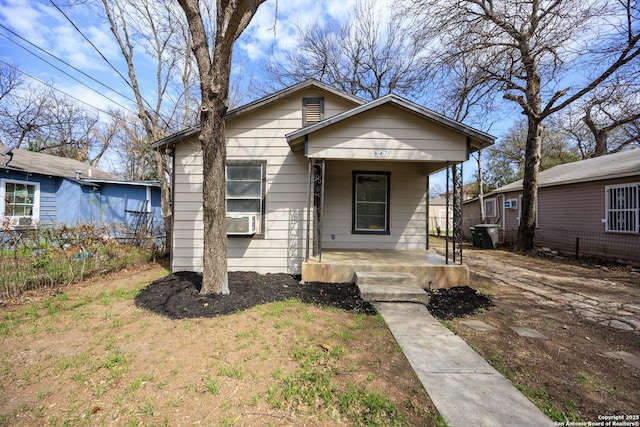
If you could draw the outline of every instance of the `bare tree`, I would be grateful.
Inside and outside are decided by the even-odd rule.
[[[596,157],[621,151],[630,146],[640,145],[640,136],[635,130],[640,124],[640,88],[636,82],[616,82],[616,84],[607,86],[595,91],[594,95],[584,103],[582,120],[592,134],[595,145],[591,156]],[[636,79],[640,77],[635,75]]]
[[[202,293],[228,294],[226,215],[225,199],[226,195],[225,173],[226,157],[225,116],[228,108],[232,53],[234,43],[248,25],[259,7],[265,0],[220,0],[216,1],[215,20],[215,29],[206,27],[200,0],[177,0],[185,14],[193,42],[193,51],[199,72],[201,99],[200,124],[201,128],[199,138],[202,147],[203,159],[204,264]]]
[[[314,78],[338,88],[348,93],[368,99],[376,99],[392,92],[415,99],[423,92],[428,71],[423,53],[428,41],[407,31],[406,19],[393,15],[388,19],[382,18],[379,8],[374,0],[360,0],[350,12],[348,18],[343,22],[331,22],[324,24],[317,21],[299,30],[300,37],[296,48],[290,50],[282,57],[277,55],[272,58],[268,68],[271,77],[278,86],[287,86],[308,78]]]
[[[146,147],[150,149],[150,142],[157,140],[166,135],[169,131],[184,127],[192,119],[191,115],[193,110],[191,90],[192,69],[188,52],[189,40],[186,36],[184,19],[176,14],[173,0],[102,0],[102,7],[107,21],[127,65],[128,83],[135,97],[138,116],[145,133]],[[172,219],[169,164],[166,153],[148,150],[154,159],[161,188],[161,208],[166,236],[167,248],[171,248],[172,232]],[[154,102],[147,102],[140,84],[139,73],[136,60],[139,56],[151,59],[155,64],[154,74],[150,76],[144,70],[144,82],[153,82]],[[173,87],[174,80],[183,83],[177,89]]]
[[[629,0],[586,1],[557,0],[524,2],[517,0],[464,0],[453,3],[436,0],[409,0],[409,10],[419,15],[422,26],[418,32],[435,40],[437,49],[454,60],[461,52],[478,52],[479,67],[490,78],[498,82],[504,98],[515,103],[521,110],[527,121],[522,213],[518,233],[516,248],[522,252],[532,248],[535,228],[535,212],[541,156],[543,121],[592,91],[608,79],[619,69],[636,60],[639,54],[638,11],[635,4]],[[570,73],[575,79],[578,70],[586,67],[591,71],[575,88],[561,86]],[[464,46],[463,49],[449,49],[451,46]]]
[[[30,140],[35,139],[33,133],[47,128],[51,123],[51,118],[49,117],[50,105],[50,100],[53,96],[53,92],[49,89],[45,89],[41,86],[27,85],[19,91],[14,91],[4,96],[0,108],[0,131],[5,144],[14,146],[17,148],[26,148]]]
[[[0,63],[0,102],[8,95],[16,91],[20,86],[24,85],[24,81],[22,77],[15,67],[8,65],[3,64],[5,63]]]

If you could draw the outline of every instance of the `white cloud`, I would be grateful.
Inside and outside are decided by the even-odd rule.
[[[260,59],[270,55],[273,47],[275,51],[292,49],[296,46],[298,38],[298,29],[318,20],[322,22],[331,19],[341,19],[346,16],[350,8],[354,5],[356,0],[332,0],[320,2],[313,0],[303,0],[292,2],[278,1],[276,15],[276,4],[273,0],[265,3],[259,8],[251,23],[242,36],[238,46],[252,60]]]
[[[40,23],[45,16],[40,5],[36,3],[27,2],[23,0],[8,0],[0,4],[0,21],[4,25],[25,38],[36,44],[42,45],[46,48],[48,46],[47,27],[43,28]]]

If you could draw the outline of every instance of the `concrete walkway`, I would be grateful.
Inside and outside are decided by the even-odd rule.
[[[439,412],[450,427],[485,426],[495,427],[500,426],[554,426],[555,424],[498,372],[492,367],[460,338],[447,329],[431,315],[423,304],[400,302],[373,302],[388,326]]]
[[[460,338],[444,326],[431,315],[424,304],[428,302],[428,294],[418,286],[416,277],[409,273],[355,271],[355,280],[362,298],[373,303],[383,318],[440,414],[450,427],[485,426],[489,427],[512,426],[523,427],[554,426],[555,424],[498,372]]]

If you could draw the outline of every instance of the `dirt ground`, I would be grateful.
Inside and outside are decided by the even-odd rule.
[[[151,265],[60,289],[47,289],[22,295],[21,299],[0,304],[0,426],[74,425],[172,426],[187,425],[232,426],[437,425],[438,414],[380,316],[372,315],[371,307],[358,297],[355,285],[300,284],[297,279],[286,275],[230,274],[230,296],[200,296],[200,275],[185,273],[169,275],[162,267]]]
[[[609,265],[518,254],[501,250],[471,250],[464,251],[464,261],[471,271],[471,286],[490,298],[492,305],[471,316],[451,320],[448,325],[487,360],[556,421],[602,422],[604,416],[627,415],[634,426],[640,424],[640,307],[640,270],[631,266]],[[495,327],[493,331],[477,331],[463,322],[471,319],[479,320]],[[546,338],[519,337],[511,327],[534,329]],[[621,355],[637,358],[624,361]]]
[[[325,349],[349,348],[348,363],[339,366],[336,380],[367,385],[394,399],[408,413],[407,425],[434,425],[434,409],[402,355],[389,350],[396,347],[391,336],[377,331],[371,306],[361,300],[354,284],[302,284],[294,277],[280,274],[230,273],[230,296],[199,295],[201,276],[189,273],[168,275],[156,267],[122,274],[64,290],[67,298],[60,313],[51,302],[37,314],[32,307],[49,295],[28,294],[16,303],[0,305],[0,310],[34,318],[2,336],[0,384],[0,426],[41,424],[150,425],[202,424],[207,425],[325,425],[353,423],[334,414],[319,415],[299,408],[274,409],[266,401],[272,380],[295,370],[296,354],[308,344]],[[471,272],[470,287],[433,291],[429,310],[451,328],[556,421],[596,422],[607,416],[640,414],[640,367],[606,352],[640,356],[640,276],[637,269],[620,266],[601,266],[494,251],[466,250],[464,255]],[[294,298],[313,305],[292,306],[283,320],[269,320],[264,303]],[[533,328],[546,338],[519,337],[510,327]],[[493,331],[476,331],[463,322],[474,319],[496,327]],[[210,392],[214,383],[222,389],[220,395]],[[135,293],[126,290],[132,283],[140,283]],[[44,321],[45,308],[53,321]],[[118,373],[118,360],[122,359],[122,372]]]

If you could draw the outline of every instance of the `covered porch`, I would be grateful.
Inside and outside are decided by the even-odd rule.
[[[355,281],[354,273],[382,273],[415,276],[415,284],[423,288],[460,286],[469,284],[468,268],[462,264],[462,235],[461,231],[462,205],[462,162],[468,160],[471,153],[492,144],[492,137],[397,97],[390,95],[287,134],[287,139],[293,152],[303,152],[309,167],[308,195],[304,245],[305,256],[301,266],[302,280],[339,283]],[[453,232],[444,257],[428,250],[429,175],[447,169],[447,206],[452,218],[446,229]]]
[[[347,249],[324,249],[321,257],[311,257],[302,263],[302,279],[308,282],[314,281],[336,283],[353,282],[355,272],[411,273],[416,277],[418,286],[424,289],[437,288],[443,288],[469,285],[469,271],[466,265],[459,263],[448,263],[445,257],[430,250],[391,250],[375,249],[369,250]]]

